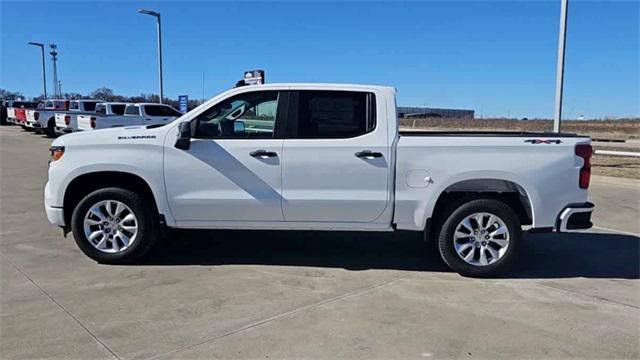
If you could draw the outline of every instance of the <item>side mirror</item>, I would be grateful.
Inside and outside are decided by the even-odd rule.
[[[234,133],[239,134],[243,134],[245,131],[245,125],[244,121],[236,120],[234,123]]]
[[[191,122],[183,122],[179,124],[179,129],[175,145],[176,148],[184,150],[188,150],[190,148],[191,138]]]

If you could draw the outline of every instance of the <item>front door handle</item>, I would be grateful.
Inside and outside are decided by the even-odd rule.
[[[250,152],[250,155],[253,157],[267,158],[274,157],[278,156],[277,155],[277,153],[275,152],[264,150],[258,150]]]
[[[364,151],[356,152],[355,155],[356,157],[361,158],[373,159],[374,158],[379,158],[383,156],[383,154],[379,152],[373,152],[369,150],[362,150]]]

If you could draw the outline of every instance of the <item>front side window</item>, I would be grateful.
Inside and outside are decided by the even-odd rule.
[[[294,113],[298,117],[292,119],[292,137],[313,139],[320,138],[348,138],[362,135],[373,130],[375,126],[375,100],[373,94],[364,92],[340,91],[300,91],[298,96],[297,109]]]
[[[278,106],[278,91],[260,91],[240,94],[225,100],[215,105],[197,117],[195,136],[201,138],[274,138],[276,118]]]
[[[78,110],[79,106],[77,105],[79,105],[77,101],[74,101],[70,102],[70,104],[69,109],[72,110]]]
[[[140,116],[139,110],[138,106],[134,105],[127,105],[125,109],[125,114],[127,115],[131,115]]]
[[[181,113],[169,106],[163,105],[145,105],[145,111],[146,115],[151,116],[159,116],[178,117],[182,115]]]
[[[97,104],[95,108],[95,112],[101,114],[106,114],[106,106],[102,104]]]

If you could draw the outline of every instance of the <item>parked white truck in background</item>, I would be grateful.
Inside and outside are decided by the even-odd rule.
[[[163,228],[256,229],[380,231],[413,230],[437,241],[440,255],[451,268],[468,276],[492,276],[504,271],[520,251],[522,226],[538,231],[570,231],[591,228],[590,216],[595,206],[587,201],[591,151],[590,138],[571,134],[508,132],[399,132],[394,88],[380,86],[317,84],[273,84],[237,87],[221,94],[164,127],[123,127],[61,137],[52,143],[48,182],[45,189],[45,207],[49,221],[72,233],[79,247],[88,256],[102,263],[130,262],[145,254],[154,244]],[[246,126],[253,122],[258,130]]]
[[[26,119],[25,126],[38,132],[42,132],[51,137],[55,137],[55,113],[61,111],[67,111],[69,107],[69,100],[65,99],[53,99],[49,100],[45,100],[43,108],[26,110]]]
[[[182,115],[174,108],[168,105],[153,103],[138,103],[136,104],[127,104],[124,110],[124,114],[109,114],[85,116],[79,117],[78,126],[80,130],[86,130],[101,129],[113,127],[147,125],[164,125],[169,123]]]
[[[96,129],[98,123],[104,124],[103,119],[107,118],[116,117],[120,117],[124,115],[125,109],[128,103],[112,102],[97,104],[95,114],[81,115],[78,116],[78,130],[84,131]],[[105,127],[111,127],[109,126],[102,126]]]
[[[78,130],[77,121],[80,114],[95,114],[96,105],[104,101],[98,100],[72,100],[69,104],[69,110],[64,112],[59,112],[55,113],[55,130],[56,134],[61,134],[73,132]]]
[[[16,114],[16,109],[37,109],[38,105],[38,102],[18,101],[7,101],[7,119],[8,123],[17,124],[21,124],[20,120]]]

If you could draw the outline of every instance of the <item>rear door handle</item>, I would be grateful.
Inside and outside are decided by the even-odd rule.
[[[264,150],[258,150],[250,152],[250,155],[253,157],[267,158],[274,157],[278,156],[277,155],[277,153],[275,152]]]
[[[373,159],[374,158],[379,158],[383,156],[383,154],[379,152],[373,152],[369,150],[362,150],[364,151],[356,152],[355,155],[356,157],[361,158]]]

